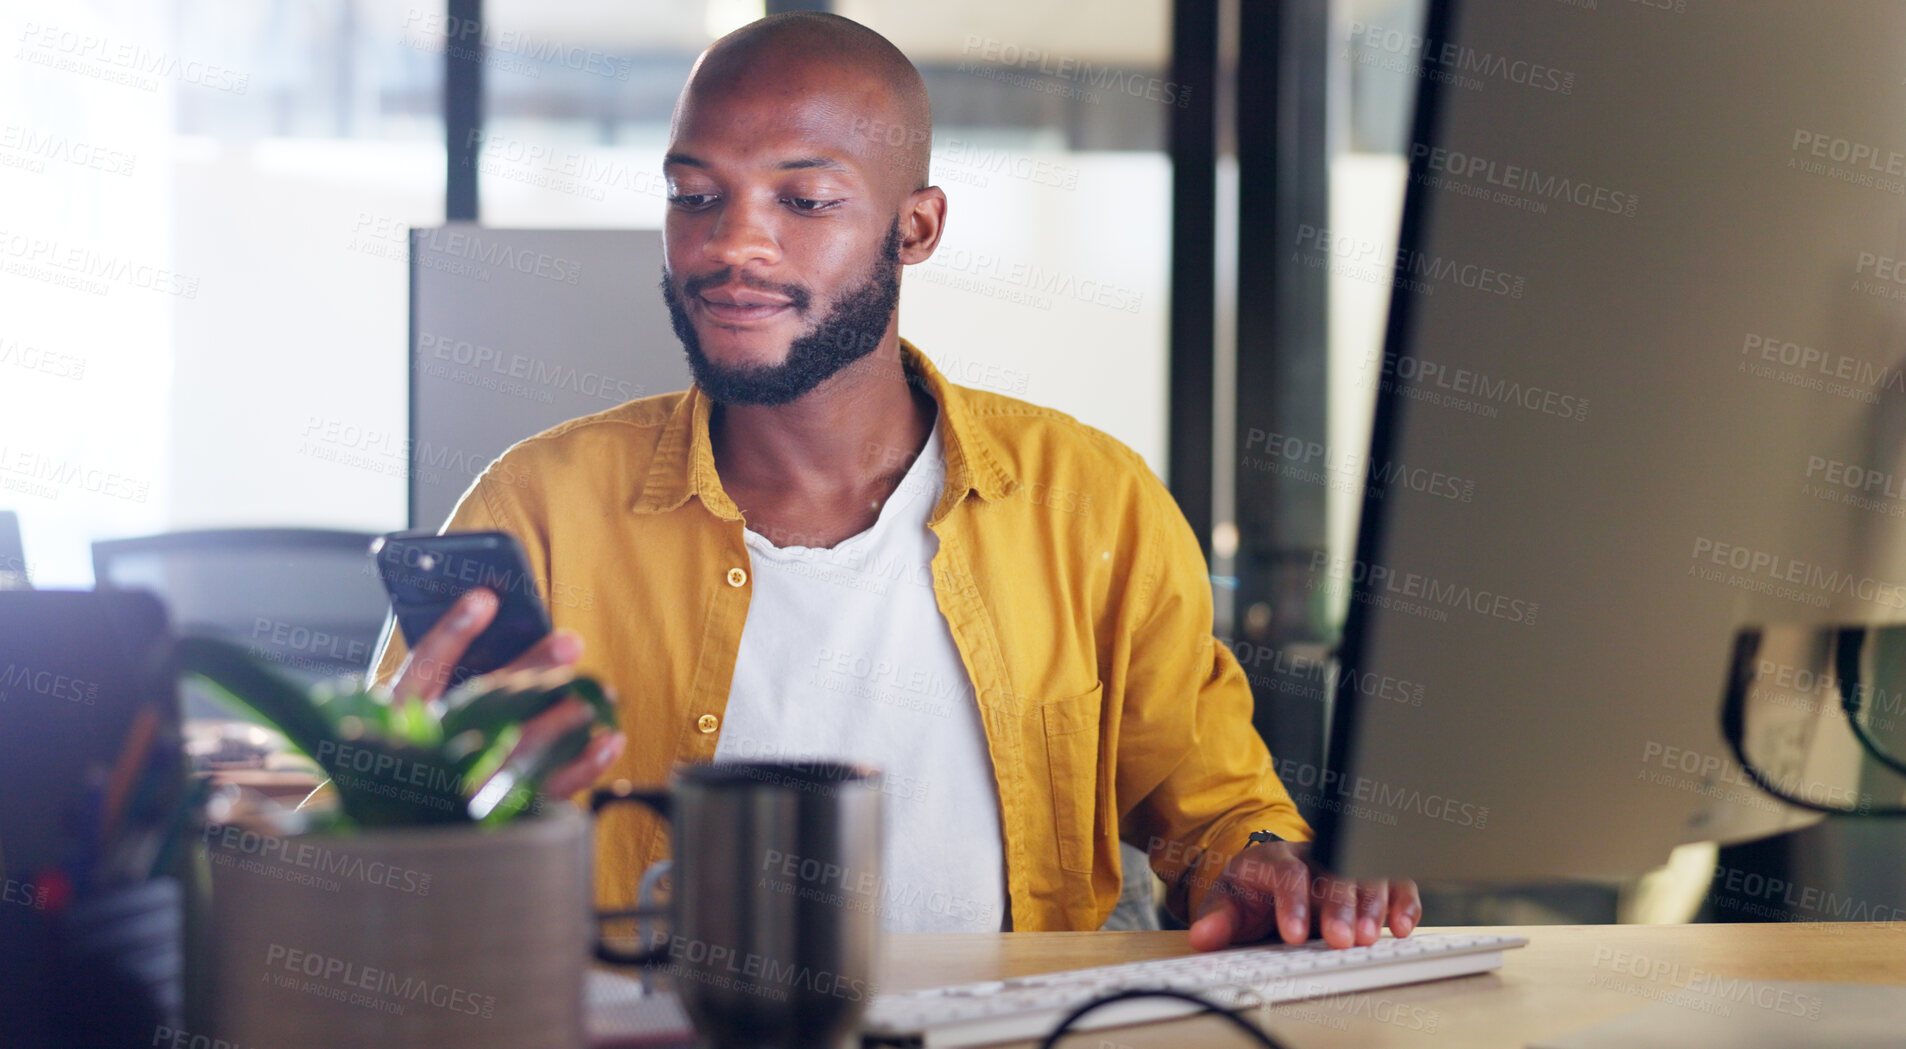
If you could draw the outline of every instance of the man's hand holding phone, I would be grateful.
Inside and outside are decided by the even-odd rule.
[[[479,587],[464,593],[441,619],[411,648],[392,686],[393,696],[435,702],[443,695],[468,647],[492,622],[500,604],[494,591]],[[601,774],[622,752],[627,738],[619,731],[594,737],[577,760],[550,775],[544,782],[544,791],[552,797],[564,797],[591,786]],[[574,667],[583,652],[582,638],[573,631],[556,629],[493,674]],[[570,698],[525,723],[520,747],[543,744],[589,721],[589,709],[580,699]]]

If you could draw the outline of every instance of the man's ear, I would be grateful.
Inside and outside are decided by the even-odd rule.
[[[944,228],[947,200],[943,191],[934,185],[910,192],[899,215],[901,240],[899,254],[902,264],[911,265],[926,261],[936,249]]]

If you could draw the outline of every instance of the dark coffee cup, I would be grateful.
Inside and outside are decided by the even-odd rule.
[[[626,953],[599,939],[596,954],[609,963],[650,966],[668,974],[705,1045],[716,1047],[839,1047],[849,1039],[872,994],[871,972],[880,926],[881,789],[879,773],[865,767],[831,762],[748,762],[684,767],[674,775],[667,792],[617,785],[594,792],[593,810],[620,803],[644,804],[672,822],[672,891],[668,906],[604,914],[605,919],[666,915],[669,927],[638,953]]]

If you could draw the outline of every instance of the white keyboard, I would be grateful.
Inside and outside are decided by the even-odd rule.
[[[1194,993],[1235,1012],[1258,1006],[1485,972],[1501,967],[1503,950],[1527,945],[1524,937],[1462,934],[1421,934],[1403,939],[1386,938],[1369,947],[1333,950],[1318,941],[1300,945],[1263,945],[1209,953],[876,996],[863,1019],[863,1044],[954,1048],[1044,1037],[1072,1010],[1089,1001],[1121,990],[1161,988]],[[1179,1017],[1199,1011],[1199,1007],[1183,1000],[1159,997],[1121,1001],[1096,1009],[1074,1024],[1074,1030],[1111,1027]]]

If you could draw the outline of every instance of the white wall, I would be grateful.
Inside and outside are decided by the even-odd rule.
[[[993,150],[941,149],[933,175],[950,197],[946,234],[934,258],[905,272],[900,331],[959,380],[1063,410],[1127,443],[1162,476],[1165,468],[1170,236],[1170,165],[1162,154]],[[937,138],[942,146],[958,140],[958,129]]]
[[[404,525],[407,411],[408,225],[436,225],[442,215],[442,147],[425,144],[329,140],[262,140],[250,143],[181,140],[175,165],[176,254],[181,268],[207,275],[198,308],[178,318],[171,412],[171,488],[166,528],[248,525],[298,525],[390,530]]]

